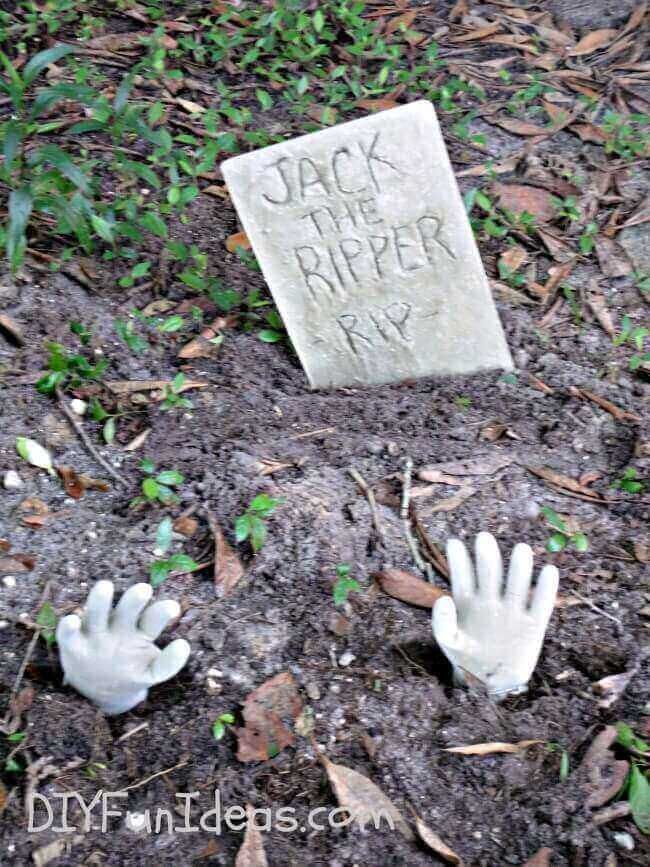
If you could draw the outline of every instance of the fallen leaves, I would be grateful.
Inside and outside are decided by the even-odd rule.
[[[598,706],[605,709],[611,708],[620,698],[639,669],[634,667],[633,669],[617,674],[607,676],[592,684],[592,690],[597,694],[603,696],[598,702]]]
[[[268,867],[268,863],[265,852],[261,833],[254,824],[254,809],[251,804],[247,804],[246,809],[247,824],[243,843],[237,854],[235,862],[235,867]]]
[[[24,341],[22,329],[16,321],[6,314],[0,314],[0,331],[13,343],[18,346],[24,345]]]
[[[622,409],[618,407],[610,401],[590,391],[571,386],[568,391],[575,397],[589,400],[595,403],[610,414],[619,421],[631,421],[640,422],[641,418],[636,414]]]
[[[75,499],[80,499],[87,490],[97,490],[103,492],[109,492],[110,486],[107,482],[95,479],[84,474],[78,474],[72,467],[62,466],[56,466],[56,471],[63,483],[64,488],[67,495]]]
[[[135,393],[148,391],[153,392],[160,391],[160,397],[162,400],[162,394],[164,389],[172,385],[172,380],[119,380],[115,381],[108,381],[104,383],[114,395],[127,396]],[[185,380],[181,386],[175,392],[179,394],[194,388],[206,388],[210,383],[199,381],[189,380]]]
[[[495,742],[491,742],[472,745],[464,745],[442,750],[446,752],[464,755],[478,755],[482,756],[501,753],[516,754],[523,751],[531,746],[543,743],[545,741],[534,739],[529,740],[523,740],[515,743]]]
[[[244,727],[234,729],[238,739],[237,759],[242,762],[265,761],[277,755],[280,751],[294,743],[293,727],[302,710],[302,704],[294,677],[288,672],[283,672],[268,680],[248,695],[245,701],[242,713],[245,723]]]
[[[33,570],[35,566],[37,558],[33,555],[18,553],[14,553],[10,556],[6,557],[0,557],[0,573],[12,574],[13,573],[24,573]]]
[[[547,847],[543,847],[530,859],[525,862],[521,867],[550,867],[551,862],[550,860],[553,853],[551,849]]]
[[[553,489],[561,493],[564,491],[570,491],[592,500],[602,502],[603,498],[599,494],[580,482],[570,477],[544,466],[540,467],[527,466],[526,469],[534,475],[548,483]]]
[[[448,594],[439,588],[409,572],[396,568],[388,567],[379,572],[374,573],[373,577],[383,592],[392,597],[409,604],[425,608],[431,608],[440,597]]]
[[[393,803],[376,784],[360,773],[342,765],[333,763],[325,756],[321,754],[320,759],[324,766],[330,783],[340,806],[349,812],[354,822],[362,829],[370,823],[379,828],[383,819],[389,818],[395,828],[408,840],[412,841],[415,835],[401,813]]]
[[[242,231],[231,235],[226,239],[225,246],[229,253],[234,253],[238,247],[240,247],[245,250],[250,250],[251,246],[250,242],[245,232]]]
[[[454,511],[477,492],[475,488],[469,485],[464,485],[457,493],[447,498],[440,499],[432,505],[422,510],[422,514],[429,515]]]
[[[514,458],[501,453],[490,453],[481,457],[443,462],[425,467],[418,471],[418,478],[424,481],[434,482],[438,480],[440,473],[468,476],[479,475],[491,475],[513,463]]]
[[[451,849],[433,830],[428,827],[420,817],[416,813],[415,818],[416,831],[421,839],[430,849],[447,862],[458,867],[464,867],[464,863],[458,854]]]
[[[244,574],[244,568],[235,550],[230,546],[214,516],[208,512],[208,521],[215,545],[213,578],[216,595],[221,598],[229,596],[233,591]]]
[[[633,271],[633,266],[628,255],[621,245],[616,241],[604,235],[600,235],[596,241],[596,252],[602,273],[607,277],[617,278],[618,277],[626,276]]]
[[[494,183],[491,188],[498,199],[498,204],[508,210],[518,213],[525,211],[535,216],[536,222],[546,223],[552,220],[558,214],[553,202],[553,196],[546,189],[528,184],[516,184]]]
[[[567,54],[573,57],[586,55],[605,47],[610,44],[616,36],[618,31],[614,29],[605,28],[592,31],[584,36],[579,41]]]
[[[226,317],[218,317],[201,331],[200,335],[188,342],[178,353],[178,357],[185,359],[209,357],[214,354],[223,339],[220,332],[229,325],[229,321]]]
[[[617,738],[618,734],[615,726],[608,726],[597,735],[587,751],[579,769],[586,779],[583,787],[588,794],[585,802],[587,807],[592,808],[601,807],[614,797],[622,787],[629,769],[629,762],[622,760],[616,760],[611,749]]]

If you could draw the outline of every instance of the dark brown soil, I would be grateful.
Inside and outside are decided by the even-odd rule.
[[[209,386],[191,393],[192,410],[165,412],[151,402],[128,416],[116,446],[99,448],[127,477],[132,489],[88,493],[79,502],[66,497],[58,481],[26,466],[14,453],[15,436],[26,434],[50,445],[58,463],[103,477],[50,398],[37,394],[32,383],[43,364],[43,340],[65,340],[71,319],[93,327],[93,346],[110,358],[110,379],[166,379],[178,372],[177,347],[168,336],[142,358],[126,352],[114,335],[113,320],[153,299],[114,289],[106,272],[91,292],[69,279],[26,270],[24,279],[2,278],[0,306],[25,328],[26,346],[20,350],[0,340],[0,360],[8,371],[2,383],[1,467],[18,469],[26,485],[19,492],[0,492],[0,533],[16,550],[37,555],[36,569],[16,576],[16,587],[0,586],[0,688],[5,705],[33,632],[19,621],[34,619],[46,579],[59,615],[82,603],[92,581],[110,577],[120,591],[148,575],[156,526],[169,509],[128,509],[142,476],[136,467],[144,454],[185,474],[175,515],[194,505],[201,531],[182,548],[199,561],[212,557],[204,509],[210,509],[234,545],[233,521],[262,490],[285,501],[269,521],[269,541],[255,558],[241,545],[246,576],[231,599],[216,600],[210,570],[168,579],[163,594],[182,603],[184,616],[164,640],[186,637],[194,649],[187,668],[174,680],[151,691],[148,702],[117,718],[106,718],[63,683],[56,653],[38,641],[21,684],[35,688],[32,706],[22,716],[24,764],[46,757],[54,769],[36,788],[43,795],[77,791],[88,801],[96,792],[129,789],[128,810],[174,809],[176,792],[198,792],[190,807],[193,819],[212,807],[216,788],[224,805],[294,806],[300,815],[337,804],[313,747],[368,776],[410,817],[409,804],[466,862],[484,867],[522,864],[543,846],[553,850],[553,867],[647,864],[650,847],[629,817],[595,827],[577,766],[602,726],[624,720],[647,733],[650,710],[650,671],[643,664],[619,701],[609,711],[599,707],[592,683],[634,667],[648,641],[649,569],[633,555],[634,545],[648,542],[648,499],[608,488],[631,463],[643,474],[648,465],[648,387],[595,321],[575,322],[567,311],[547,329],[540,327],[541,309],[496,299],[518,372],[510,378],[497,374],[312,394],[291,348],[233,329],[214,358],[193,361],[185,372]],[[580,603],[556,609],[529,693],[496,707],[484,698],[452,686],[448,666],[433,644],[429,614],[379,594],[369,576],[387,563],[414,571],[396,506],[378,504],[383,538],[374,531],[369,505],[348,473],[353,467],[389,501],[408,456],[417,468],[434,462],[494,456],[495,452],[511,460],[501,471],[472,478],[475,494],[452,511],[431,513],[431,506],[457,491],[443,485],[416,506],[431,539],[443,548],[450,535],[470,540],[479,529],[494,532],[506,553],[522,539],[534,545],[538,565],[550,556],[561,570],[561,594]],[[134,834],[120,817],[110,822],[110,831],[72,832],[55,865],[232,865],[243,836],[237,832]],[[314,742],[305,736],[267,762],[240,764],[235,737],[213,740],[211,723],[223,711],[238,711],[249,692],[282,670],[293,672],[312,715]],[[329,867],[443,864],[426,849],[385,830],[265,833],[269,864]],[[224,240],[238,228],[233,208],[203,196],[193,208],[184,240],[200,239],[214,251],[209,267],[228,287],[265,290],[260,276],[225,251]],[[12,798],[4,809],[0,864],[28,865],[34,851],[63,835],[27,832],[24,775],[4,774]],[[549,555],[543,549],[550,533],[537,511],[542,504],[572,518],[589,537],[589,553]],[[599,475],[592,487],[616,501],[603,506],[552,489],[526,467],[547,466],[576,479],[588,471]],[[335,566],[346,561],[363,587],[344,608],[350,631],[342,636],[332,598]],[[643,305],[631,277],[603,282],[615,320]],[[462,743],[542,741],[519,755],[461,756],[442,751]],[[584,146],[572,135],[560,133],[536,149],[541,159],[557,153],[578,163],[585,158]],[[20,503],[36,495],[57,515],[38,531],[22,525]],[[570,387],[589,389],[643,420],[621,422],[595,404],[572,396]],[[488,151],[498,159],[521,147],[520,140],[489,128]],[[570,280],[580,292],[599,271],[585,260]],[[120,447],[145,426],[152,430],[142,450],[127,453]],[[491,444],[480,433],[496,420],[514,434]],[[271,476],[259,474],[262,458],[292,465]],[[613,836],[631,833],[636,848],[625,853]],[[451,148],[458,169],[466,164],[467,151],[456,143]],[[491,241],[481,251],[490,270],[498,247]],[[560,780],[561,749],[569,755],[570,775]],[[187,290],[175,283],[166,295],[180,302]],[[70,822],[79,825],[82,812],[71,804]],[[347,668],[337,663],[346,650],[355,656]],[[530,374],[547,384],[552,394],[536,389]]]

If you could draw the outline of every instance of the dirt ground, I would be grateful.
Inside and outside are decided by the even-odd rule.
[[[23,325],[24,347],[0,339],[0,469],[17,469],[25,485],[18,491],[0,490],[0,535],[17,551],[35,555],[36,567],[0,584],[0,689],[4,713],[22,662],[29,657],[20,686],[35,690],[21,721],[23,767],[45,758],[51,772],[34,785],[41,795],[77,791],[88,801],[99,791],[129,790],[128,810],[174,809],[175,793],[192,791],[191,817],[211,809],[216,788],[224,805],[294,806],[302,817],[311,809],[338,805],[314,748],[373,780],[409,819],[413,808],[469,866],[521,865],[548,846],[554,867],[606,867],[647,864],[650,845],[628,815],[596,826],[581,761],[599,730],[623,720],[648,737],[650,721],[649,621],[648,498],[609,487],[630,465],[646,476],[650,460],[647,376],[628,370],[628,355],[587,311],[579,320],[566,303],[547,325],[542,321],[550,306],[495,287],[497,305],[517,368],[514,377],[492,374],[332,392],[310,392],[297,359],[285,342],[268,344],[234,327],[214,355],[184,364],[187,377],[209,384],[189,393],[193,408],[168,412],[152,401],[130,405],[113,446],[102,445],[98,424],[84,422],[100,452],[128,479],[129,490],[89,491],[78,501],[67,496],[59,480],[28,466],[15,455],[15,436],[25,435],[48,444],[58,464],[106,479],[51,397],[38,394],[33,385],[44,365],[44,341],[68,342],[71,319],[93,327],[91,347],[110,361],[110,380],[172,379],[179,370],[178,343],[169,334],[142,357],[125,352],[111,324],[154,300],[153,292],[119,289],[105,263],[97,262],[98,279],[89,289],[62,273],[51,275],[26,266],[17,278],[5,271],[0,282],[0,311]],[[400,475],[409,456],[417,469],[434,463],[481,459],[492,471],[470,477],[473,495],[447,512],[434,508],[459,490],[442,484],[414,502],[428,537],[442,549],[451,535],[470,541],[480,529],[494,533],[505,553],[524,539],[534,547],[537,566],[547,560],[560,567],[562,603],[554,613],[529,693],[496,706],[482,695],[452,686],[449,667],[433,643],[429,613],[379,593],[371,575],[389,564],[416,572],[399,515]],[[201,563],[212,559],[209,510],[234,546],[234,520],[260,491],[285,501],[269,520],[269,540],[255,557],[246,545],[237,546],[247,571],[232,597],[216,599],[211,568],[169,577],[157,594],[180,601],[184,614],[162,640],[184,637],[192,644],[190,662],[176,679],[151,690],[148,700],[127,714],[108,718],[63,683],[55,647],[30,643],[45,584],[58,616],[82,604],[93,581],[109,577],[120,591],[148,576],[156,528],[164,515],[194,509],[199,531],[173,544]],[[0,864],[28,865],[43,846],[64,839],[54,865],[232,865],[243,833],[134,833],[121,818],[111,820],[109,832],[79,830],[82,812],[70,805],[70,834],[28,833],[25,801],[29,775],[6,771]],[[444,864],[428,848],[387,830],[263,831],[268,864],[332,867]],[[248,693],[279,672],[292,672],[310,723],[293,745],[266,761],[241,763],[233,731],[217,743],[210,728],[220,712],[239,713]],[[209,270],[234,289],[267,291],[261,278],[224,247],[239,225],[231,203],[201,195],[175,237],[210,245]],[[597,280],[616,323],[625,314],[647,322],[647,303],[631,275],[604,277],[594,259],[580,258],[569,280],[582,299]],[[546,169],[560,158],[591,177],[606,160],[602,149],[562,130],[528,148],[528,162]],[[143,477],[137,466],[145,455],[184,474],[177,507],[128,508]],[[456,170],[522,153],[522,139],[475,118],[472,129],[488,134],[482,153],[455,138],[441,115]],[[548,505],[589,537],[588,553],[544,551],[551,531],[538,510]],[[443,751],[458,744],[540,741],[515,755],[462,756]],[[624,209],[648,196],[650,176],[638,160],[619,184]],[[332,600],[335,566],[347,562],[363,588],[338,610]],[[635,669],[628,688],[610,708],[600,707],[593,682]],[[591,499],[551,485],[529,471],[542,466],[577,480],[590,473]],[[38,496],[52,512],[41,529],[24,525],[25,498]],[[628,248],[642,271],[650,238],[647,222],[635,226]],[[376,490],[381,536],[376,533],[369,503],[349,474],[353,468]],[[450,5],[440,3],[428,27],[426,3],[417,27],[431,33],[446,19]],[[487,238],[479,244],[491,278],[500,242]],[[193,295],[174,280],[164,295],[179,304]],[[621,3],[620,18],[608,6],[602,27],[620,26],[630,13]],[[540,284],[554,260],[541,251],[536,258]],[[287,137],[297,132],[295,117],[274,117]],[[612,403],[616,414],[575,392],[583,389]],[[123,447],[147,427],[146,444],[132,453]],[[497,422],[508,432],[491,442],[484,432]],[[259,471],[264,459],[285,465],[269,476]],[[633,851],[621,849],[619,834],[632,835]],[[559,774],[563,749],[568,754],[569,775]],[[601,3],[594,3],[590,27],[597,28]],[[460,177],[464,193],[477,178]],[[1,741],[5,758],[14,745]]]

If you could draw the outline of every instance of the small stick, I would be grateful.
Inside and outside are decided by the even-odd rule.
[[[621,620],[600,608],[587,598],[583,596],[578,592],[572,588],[571,593],[578,598],[589,607],[596,612],[608,618],[618,625],[621,630],[623,625]]]
[[[145,721],[139,725],[136,726],[121,736],[117,739],[116,743],[120,743],[126,740],[140,731],[149,727],[149,723]]]
[[[347,471],[367,498],[371,510],[373,525],[380,542],[384,545],[383,529],[381,525],[377,509],[375,497],[373,492],[359,472],[355,468],[351,468]]]
[[[76,417],[74,413],[67,405],[63,394],[60,388],[56,388],[55,392],[61,410],[68,420],[91,456],[99,463],[114,480],[124,487],[128,487],[128,483],[125,478],[120,475],[111,464],[100,455],[98,451],[92,443],[80,422]]]
[[[13,701],[18,694],[26,669],[42,630],[42,626],[37,626],[31,639],[21,665],[15,679],[11,694],[9,699],[7,712],[3,721],[2,729],[5,730],[12,714],[12,705]],[[49,597],[51,580],[47,579],[39,603],[39,610]]]
[[[427,576],[428,580],[432,582],[433,578],[431,566],[423,560],[420,554],[417,541],[412,534],[409,512],[411,493],[411,487],[413,466],[413,462],[411,458],[407,457],[405,463],[402,492],[401,508],[400,513],[408,546],[414,561],[418,569]]]
[[[120,792],[128,791],[142,787],[153,780],[186,766],[189,761],[183,761],[174,766],[158,772],[140,781],[120,789]]]

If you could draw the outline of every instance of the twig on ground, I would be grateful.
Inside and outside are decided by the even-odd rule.
[[[185,760],[172,767],[166,769],[153,774],[140,781],[120,789],[121,792],[127,791],[139,788],[147,784],[158,777],[163,776],[181,768],[186,766],[189,762]]]
[[[375,497],[373,492],[365,480],[355,468],[351,468],[347,471],[351,477],[356,483],[365,496],[369,504],[371,512],[373,525],[377,534],[380,543],[385,546],[384,536],[378,513]]]
[[[99,463],[114,480],[124,487],[128,487],[128,483],[126,479],[120,475],[110,463],[105,459],[101,455],[90,440],[79,420],[65,402],[64,396],[59,387],[56,390],[56,396],[61,410],[79,437],[86,449],[95,460]]]
[[[405,535],[409,549],[417,568],[426,575],[429,581],[433,582],[433,577],[431,565],[424,560],[420,553],[418,543],[412,532],[410,520],[410,504],[413,463],[411,458],[407,457],[405,463],[402,492],[400,516],[402,520]]]
[[[623,627],[622,621],[618,618],[605,611],[596,605],[590,600],[572,588],[571,594],[575,596],[594,611],[612,620],[621,630]]]
[[[2,724],[2,730],[5,731],[13,714],[13,703],[18,693],[26,670],[37,642],[42,632],[42,627],[37,626],[27,648],[25,655],[15,679],[9,699],[7,711]],[[49,597],[51,581],[49,578],[45,584],[38,604],[39,610]]]

